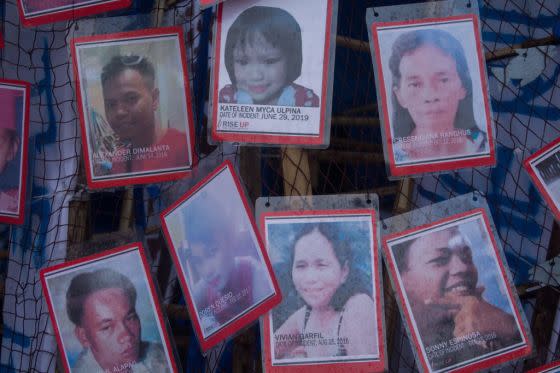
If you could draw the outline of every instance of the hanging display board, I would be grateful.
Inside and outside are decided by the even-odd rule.
[[[524,166],[543,197],[548,203],[548,207],[552,210],[557,220],[560,221],[560,137],[528,158],[524,162]]]
[[[266,372],[364,372],[383,371],[385,367],[381,277],[378,249],[377,223],[375,210],[368,209],[350,210],[318,210],[269,212],[261,215],[261,230],[284,296],[282,303],[263,318],[263,346],[264,364]]]
[[[488,368],[527,356],[532,351],[532,342],[528,327],[514,287],[484,198],[476,192],[440,203],[383,221],[383,249],[401,312],[420,367],[426,372],[445,371],[470,371]]]
[[[53,327],[56,333],[60,354],[66,372],[119,372],[123,371],[176,372],[178,368],[173,355],[173,350],[156,292],[144,251],[140,243],[135,243],[112,250],[41,270],[40,275],[44,294],[46,298]]]
[[[2,114],[0,120],[0,223],[17,224],[22,224],[24,219],[24,211],[26,196],[28,143],[29,131],[29,112],[30,84],[22,81],[6,80],[0,80],[0,106]]]
[[[393,178],[436,172],[450,171],[462,168],[495,165],[494,133],[489,98],[485,64],[481,40],[478,16],[470,13],[431,17],[434,7],[451,8],[456,1],[417,5],[420,14],[410,12],[407,6],[395,6],[384,8],[368,9],[367,20],[369,27],[383,140],[384,151],[388,174]]]
[[[36,26],[41,24],[50,23],[71,19],[74,19],[96,14],[129,7],[132,3],[132,0],[17,0],[20,14],[21,23],[25,26]]]
[[[183,32],[180,27],[163,28],[77,38],[72,40],[72,53],[82,135],[82,144],[88,187],[95,188],[166,181],[186,176],[191,170],[195,161],[194,144],[194,124]]]
[[[257,232],[253,217],[238,178],[234,173],[231,163],[226,161],[161,214],[162,227],[171,253],[186,300],[193,326],[203,350],[206,350],[248,325],[280,302],[281,294],[263,244]]]
[[[330,120],[337,11],[337,0],[311,0],[303,2],[296,0],[241,0],[224,2],[218,6],[217,15],[211,89],[211,122],[210,141],[223,141],[253,144],[291,144],[326,147],[330,138]]]

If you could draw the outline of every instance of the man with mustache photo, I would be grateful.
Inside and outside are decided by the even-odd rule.
[[[395,259],[412,313],[411,317],[415,322],[432,369],[439,369],[509,347],[522,341],[518,326],[513,315],[490,303],[484,297],[486,288],[479,283],[478,271],[473,260],[473,250],[485,248],[475,248],[456,225],[449,228],[433,231],[393,247]]]
[[[111,269],[102,269],[91,272],[80,273],[73,278],[66,293],[66,310],[69,318],[75,326],[74,333],[83,348],[80,354],[72,365],[72,371],[79,372],[108,372],[131,373],[168,372],[167,361],[161,343],[141,341],[141,322],[136,310],[136,302],[137,294],[133,283],[126,276]]]

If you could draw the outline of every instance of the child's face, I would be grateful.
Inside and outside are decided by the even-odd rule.
[[[18,141],[12,141],[11,130],[7,129],[0,129],[0,174],[3,172],[9,162],[13,160],[17,152],[18,146]]]
[[[252,39],[243,46],[238,44],[235,48],[233,53],[234,61],[234,70],[237,89],[246,91],[252,98],[255,104],[275,105],[284,87],[288,84],[287,79],[287,59],[283,52],[269,43],[261,33],[256,33]]]
[[[223,242],[214,242],[209,244],[195,243],[191,244],[190,263],[200,275],[201,280],[205,282],[208,287],[218,292],[224,289],[229,279],[233,266],[233,259],[229,253],[229,251]]]
[[[393,89],[401,106],[408,110],[418,130],[425,130],[438,131],[449,130],[454,127],[455,118],[460,101],[466,97],[466,91],[458,74],[455,60],[435,46],[426,43],[402,57],[399,67],[401,75],[401,80],[399,86]]]

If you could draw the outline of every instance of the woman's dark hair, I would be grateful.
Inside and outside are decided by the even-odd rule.
[[[234,22],[228,31],[225,46],[225,65],[233,85],[236,85],[234,69],[234,51],[236,47],[244,48],[248,45],[252,45],[255,41],[257,34],[261,34],[272,46],[281,50],[287,61],[287,82],[293,82],[301,75],[302,59],[302,45],[301,28],[293,16],[285,10],[276,7],[254,6],[242,12]]]
[[[291,246],[290,257],[290,272],[294,266],[295,246],[300,239],[305,236],[316,230],[330,242],[341,267],[347,264],[348,268],[348,275],[345,282],[337,289],[331,300],[331,304],[335,310],[340,311],[344,306],[350,297],[356,294],[363,293],[367,294],[371,296],[371,291],[366,284],[366,282],[360,274],[358,269],[353,267],[353,253],[349,243],[335,223],[315,223],[306,225],[295,238]],[[371,269],[375,272],[375,267]]]
[[[466,93],[466,97],[460,101],[454,124],[455,128],[460,129],[476,129],[477,127],[474,117],[472,83],[464,51],[459,41],[449,33],[445,31],[437,29],[424,29],[422,30],[410,31],[399,36],[394,43],[392,49],[392,54],[389,61],[389,67],[391,71],[393,79],[393,88],[399,86],[401,78],[400,69],[400,65],[402,58],[406,55],[411,53],[418,48],[425,45],[431,45],[437,47],[445,54],[453,58],[456,64],[456,68]],[[394,135],[395,138],[409,135],[415,127],[414,122],[407,109],[401,106],[397,99],[394,92],[392,92],[392,101],[394,105],[393,123]]]

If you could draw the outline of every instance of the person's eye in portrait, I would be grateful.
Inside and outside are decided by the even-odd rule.
[[[302,66],[302,40],[301,29],[298,23],[291,14],[280,8],[260,6],[254,6],[242,12],[236,19],[228,31],[225,46],[224,58],[226,67],[231,83],[222,88],[219,93],[219,102],[226,103],[310,107],[319,107],[319,99],[313,90],[294,83],[301,76]]]
[[[353,254],[347,243],[342,242],[334,224],[308,224],[296,237],[292,247],[290,269],[293,286],[304,305],[291,314],[281,325],[274,330],[275,359],[329,357],[373,354],[377,352],[375,317],[375,305],[370,295],[371,291],[360,276],[357,269],[353,267]],[[302,335],[314,336],[308,341],[295,337]],[[293,302],[288,296],[284,301]]]
[[[423,29],[407,32],[400,35],[393,44],[389,65],[392,76],[392,101],[393,105],[392,126],[394,134],[394,148],[396,162],[427,159],[435,159],[457,155],[471,155],[486,151],[488,146],[487,135],[476,123],[473,105],[473,85],[464,50],[460,42],[447,31],[436,29]]]
[[[472,339],[470,344],[458,347],[454,353],[438,354],[429,351],[428,357],[434,369],[452,365],[481,355],[496,351],[521,341],[521,337],[515,320],[511,312],[507,312],[485,300],[486,292],[485,284],[479,282],[479,271],[473,259],[473,246],[468,238],[456,226],[428,233],[412,240],[396,245],[393,249],[397,266],[412,313],[423,343],[426,348],[442,343],[450,343],[455,339],[468,338]]]

